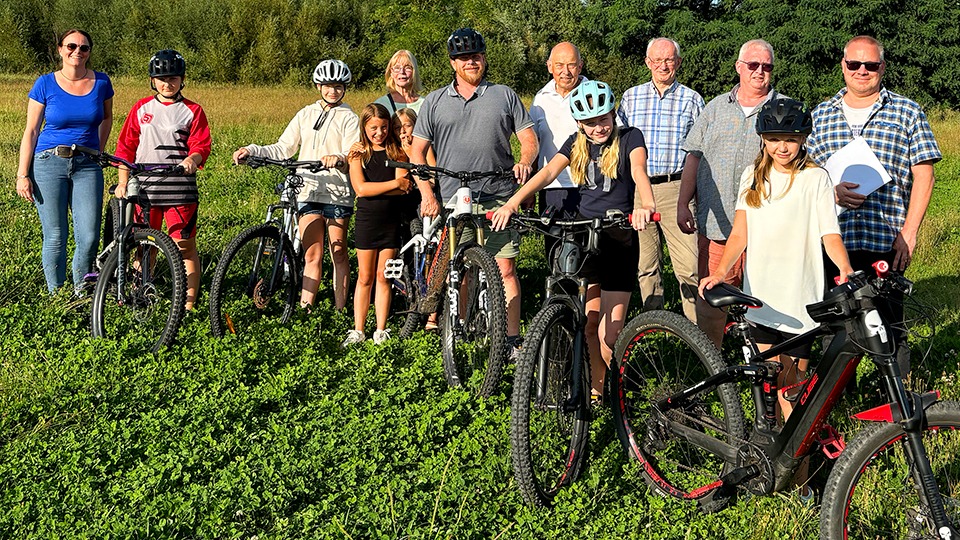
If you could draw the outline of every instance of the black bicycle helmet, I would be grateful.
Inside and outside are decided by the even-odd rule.
[[[803,103],[789,98],[781,98],[765,103],[758,114],[756,125],[757,134],[810,134],[812,130],[812,120],[810,112]]]
[[[462,55],[481,53],[485,53],[485,42],[483,36],[478,32],[471,28],[459,28],[448,37],[447,46],[450,59]]]
[[[151,58],[149,62],[149,77],[153,78],[157,77],[176,76],[185,77],[186,66],[184,58],[179,52],[170,49],[166,49],[157,52]]]

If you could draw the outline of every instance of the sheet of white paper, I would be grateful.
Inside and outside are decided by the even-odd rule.
[[[837,185],[841,182],[851,182],[859,185],[852,191],[867,195],[893,180],[863,137],[857,137],[835,153],[828,159],[824,167],[828,172],[833,183]],[[845,207],[837,206],[838,214],[846,210]]]

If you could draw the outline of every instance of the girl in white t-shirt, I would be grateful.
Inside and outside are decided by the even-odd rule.
[[[823,250],[841,271],[841,283],[853,272],[841,238],[835,207],[832,184],[827,173],[808,160],[803,145],[812,127],[811,116],[802,103],[791,99],[778,99],[765,104],[758,115],[756,128],[762,139],[762,147],[753,167],[747,168],[742,176],[733,227],[716,270],[700,282],[700,293],[721,282],[733,264],[746,249],[743,291],[762,300],[765,305],[748,311],[747,318],[754,326],[752,332],[761,350],[817,327],[806,311],[806,305],[821,301],[824,293]],[[783,368],[779,376],[780,404],[785,421],[792,411],[792,403],[784,398],[783,389],[805,380],[810,354],[810,345],[794,348],[778,356]]]

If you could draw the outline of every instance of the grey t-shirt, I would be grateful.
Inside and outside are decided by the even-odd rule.
[[[470,99],[464,99],[457,91],[453,83],[430,93],[421,107],[413,135],[431,143],[436,153],[438,166],[449,170],[485,172],[513,168],[514,162],[510,142],[511,135],[531,127],[533,123],[517,94],[507,86],[494,84],[484,80]],[[507,197],[514,193],[516,186],[514,180],[496,181],[476,181],[470,185],[478,200]],[[442,175],[439,180],[442,204],[452,197],[459,185],[459,181]]]
[[[770,99],[787,98],[772,90],[764,101],[745,114],[736,97],[738,84],[729,93],[718,96],[707,103],[688,134],[682,146],[683,150],[700,158],[697,179],[696,201],[697,205],[697,226],[699,233],[712,240],[725,240],[731,232],[741,176],[746,168],[752,166],[761,148],[761,138],[756,132],[756,117],[763,104]]]

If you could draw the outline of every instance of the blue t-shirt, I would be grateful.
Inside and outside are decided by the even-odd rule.
[[[108,75],[95,71],[95,83],[93,88],[87,95],[77,96],[68,93],[61,88],[55,78],[55,72],[39,76],[29,93],[29,98],[44,105],[44,124],[39,135],[36,148],[38,152],[58,146],[75,144],[92,148],[99,149],[100,145],[98,129],[104,118],[104,110],[103,103],[114,96],[114,91]]]
[[[646,148],[641,130],[632,127],[620,128],[619,155],[617,177],[612,179],[603,175],[597,162],[603,147],[588,141],[588,150],[591,161],[587,165],[586,184],[580,186],[580,198],[579,213],[587,218],[604,217],[608,209],[618,209],[628,214],[633,211],[635,184],[633,180],[629,155],[635,148]],[[578,134],[574,133],[557,152],[569,159],[572,151],[572,147]]]

